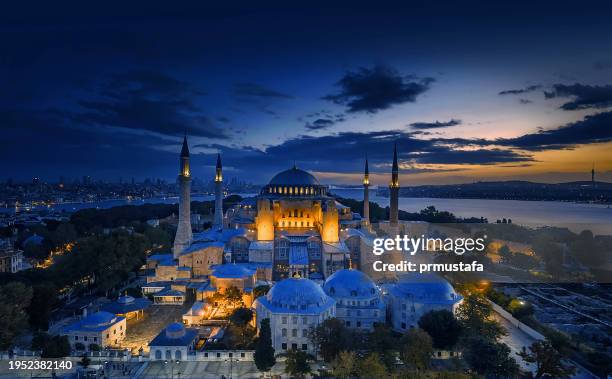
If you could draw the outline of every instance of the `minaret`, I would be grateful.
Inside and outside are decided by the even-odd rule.
[[[364,192],[363,199],[364,197],[363,204],[363,222],[366,226],[370,223],[369,208],[369,175],[368,160],[366,155],[364,174],[363,182]]]
[[[222,167],[220,155],[218,153],[216,166],[215,185],[215,203],[214,218],[214,222],[213,226],[218,229],[223,228],[223,193],[222,186],[223,182],[222,173]]]
[[[393,225],[397,225],[398,221],[398,207],[399,187],[400,189],[399,180],[399,172],[397,158],[397,147],[395,142],[394,147],[394,151],[392,171],[392,178],[389,186],[390,198],[390,211],[389,222]]]
[[[178,177],[178,181],[180,193],[179,206],[179,216],[178,225],[173,247],[173,255],[176,260],[181,252],[191,244],[193,236],[192,235],[190,205],[191,178],[190,174],[189,151],[187,142],[187,138],[185,135],[180,156],[180,171]]]

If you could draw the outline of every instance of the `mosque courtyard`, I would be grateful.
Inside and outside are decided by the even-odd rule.
[[[163,329],[169,324],[175,322],[181,322],[182,315],[189,310],[192,304],[188,302],[182,305],[156,305],[152,306],[144,313],[144,317],[137,320],[133,319],[128,320],[126,337],[122,343],[123,347],[131,350],[132,354],[137,354],[141,347],[146,353],[148,350],[148,343]]]

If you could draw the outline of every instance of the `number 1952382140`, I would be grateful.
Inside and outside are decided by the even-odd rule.
[[[8,360],[8,366],[9,370],[70,370],[73,365],[72,361],[66,360]]]

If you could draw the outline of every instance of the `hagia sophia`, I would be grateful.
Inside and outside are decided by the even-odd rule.
[[[264,318],[270,319],[273,345],[277,352],[290,349],[300,349],[311,353],[315,351],[307,337],[307,329],[331,317],[341,319],[348,328],[371,330],[375,324],[389,321],[393,329],[400,332],[415,326],[422,314],[433,309],[454,310],[462,299],[447,281],[436,275],[407,275],[398,277],[372,270],[372,241],[379,233],[390,235],[407,232],[406,226],[398,219],[399,172],[396,147],[394,151],[390,186],[390,220],[372,226],[369,219],[369,173],[367,159],[365,163],[363,185],[365,202],[362,214],[356,213],[333,197],[315,176],[295,166],[276,174],[255,197],[245,199],[223,212],[223,171],[220,154],[216,163],[214,222],[210,229],[197,233],[192,232],[190,212],[191,171],[188,143],[185,137],[180,155],[179,177],[180,195],[178,226],[171,254],[155,254],[148,257],[147,266],[150,272],[142,293],[152,294],[154,304],[182,304],[188,299],[196,300],[184,327],[172,324],[155,339],[154,345],[171,340],[175,335],[185,339],[195,314],[217,294],[234,287],[240,291],[244,304],[255,311],[257,327]],[[151,359],[184,354],[182,350],[174,355],[169,348],[165,352],[151,345],[156,352]],[[254,290],[259,284],[272,287],[267,294],[255,299]],[[387,260],[402,259],[389,253],[381,258]]]

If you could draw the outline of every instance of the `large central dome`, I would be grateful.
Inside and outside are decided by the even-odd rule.
[[[281,172],[277,174],[270,180],[269,184],[262,188],[261,194],[269,196],[296,197],[314,197],[327,195],[327,187],[320,184],[318,180],[311,174],[294,166],[293,168]]]
[[[319,185],[318,180],[311,174],[294,166],[293,168],[283,171],[277,174],[270,180],[269,185],[297,185],[299,186],[304,185],[306,186],[311,185]]]

